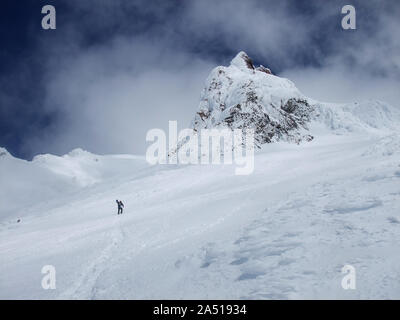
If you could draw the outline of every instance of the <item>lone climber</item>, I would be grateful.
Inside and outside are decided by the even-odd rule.
[[[116,202],[118,206],[118,215],[123,213],[124,203],[123,205],[122,201],[116,200]]]

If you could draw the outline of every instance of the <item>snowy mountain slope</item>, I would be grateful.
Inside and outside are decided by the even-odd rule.
[[[9,218],[21,218],[27,214],[27,209],[33,205],[56,200],[60,196],[65,197],[76,192],[82,192],[83,188],[97,183],[115,179],[122,175],[136,173],[147,166],[144,157],[119,155],[104,156],[94,155],[79,149],[74,150],[62,157],[51,155],[37,155],[31,162],[15,158],[3,148],[0,148],[0,204],[0,223]]]
[[[400,113],[399,109],[379,101],[368,101],[344,104],[327,103],[323,103],[308,99],[315,108],[313,122],[313,126],[316,127],[323,127],[325,132],[337,134],[354,133],[362,134],[385,135],[395,132],[399,132],[400,128]],[[313,128],[313,132],[316,132],[315,128]]]
[[[399,110],[380,102],[369,102],[345,104],[322,103],[303,96],[289,80],[276,77],[265,67],[255,68],[240,53],[229,66],[215,68],[206,83],[199,110],[193,122],[195,129],[220,127],[243,128],[257,124],[259,149],[256,154],[253,174],[238,177],[232,165],[196,166],[170,165],[148,166],[143,157],[129,156],[99,156],[77,149],[64,156],[40,155],[29,162],[14,158],[4,149],[0,149],[0,299],[104,299],[175,298],[258,299],[333,298],[344,299],[375,298],[379,299],[400,298],[400,258],[397,253],[400,236],[400,116]],[[53,265],[57,272],[57,290],[41,289],[41,270],[44,265]],[[356,267],[357,290],[344,290],[341,286],[343,275],[340,270],[346,263]],[[125,205],[125,214],[117,216],[115,199],[121,199]],[[299,142],[305,139],[311,141],[295,144],[286,142]]]
[[[399,198],[400,166],[399,152],[386,155],[367,153],[374,146],[382,147],[381,138],[361,135],[344,136],[328,135],[306,144],[297,145],[281,143],[270,144],[257,154],[254,175],[236,177],[232,166],[161,166],[139,176],[133,172],[113,181],[106,180],[67,197],[59,196],[57,206],[45,202],[39,209],[31,208],[29,215],[17,224],[13,218],[0,226],[0,298],[78,298],[89,299],[112,298],[289,298],[399,298],[400,288],[398,284],[400,260],[397,254],[400,234]],[[53,264],[57,271],[57,290],[43,290],[40,286],[42,265]],[[341,266],[351,263],[357,270],[357,290],[342,290],[341,285]],[[123,200],[126,206],[124,215],[116,216],[115,198]]]

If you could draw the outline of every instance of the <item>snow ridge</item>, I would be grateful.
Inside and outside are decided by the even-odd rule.
[[[8,151],[4,148],[0,147],[0,158],[3,157],[11,156]]]

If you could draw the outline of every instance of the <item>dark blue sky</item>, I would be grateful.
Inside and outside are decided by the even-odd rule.
[[[347,64],[358,71],[368,69],[369,74],[383,76],[399,69],[391,61],[397,62],[398,36],[387,33],[398,25],[391,24],[399,10],[398,1],[329,1],[318,0],[256,1],[222,1],[217,4],[211,1],[133,0],[19,0],[3,0],[0,13],[0,146],[5,147],[15,156],[30,159],[34,154],[46,152],[64,153],[75,147],[84,147],[96,152],[127,152],[131,150],[115,142],[123,132],[113,132],[114,140],[109,138],[101,126],[104,122],[103,109],[91,106],[80,109],[76,104],[92,101],[94,97],[87,94],[93,91],[90,81],[99,77],[98,72],[106,79],[119,79],[130,69],[129,76],[136,78],[162,70],[163,76],[170,75],[172,84],[176,73],[172,67],[190,71],[192,60],[206,61],[201,66],[196,64],[196,74],[209,72],[212,66],[227,63],[240,50],[246,51],[256,62],[269,66],[276,74],[298,68],[323,69],[336,63]],[[357,8],[357,31],[345,31],[340,28],[341,7],[349,2]],[[41,7],[47,4],[55,5],[57,12],[57,30],[41,30]],[[78,88],[70,89],[71,77],[83,82]],[[193,92],[201,90],[201,82],[193,85]],[[152,66],[151,72],[142,68],[140,60],[146,65]],[[181,57],[179,62],[170,63],[175,54]],[[163,122],[168,118],[168,109],[164,111]],[[356,55],[357,49],[363,53],[361,58]],[[83,65],[85,76],[79,76]],[[151,122],[147,121],[146,128],[153,127]],[[190,72],[186,72],[182,77],[190,77]],[[385,55],[389,55],[388,61],[383,62]],[[130,138],[143,139],[140,132],[137,137]],[[141,82],[132,86],[145,86]],[[150,118],[143,115],[142,122]],[[142,113],[148,112],[148,108],[143,108]],[[100,121],[92,123],[94,117]],[[191,95],[187,102],[192,104]],[[72,110],[68,104],[75,104]],[[194,101],[192,108],[197,108]],[[136,111],[135,116],[141,119]],[[154,82],[148,81],[149,86]]]

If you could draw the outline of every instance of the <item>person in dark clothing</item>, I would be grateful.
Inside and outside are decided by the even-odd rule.
[[[118,208],[118,215],[123,213],[124,203],[123,205],[122,201],[116,200],[116,201]]]

